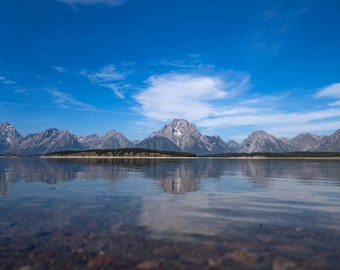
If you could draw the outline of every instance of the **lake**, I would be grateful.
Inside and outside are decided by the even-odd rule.
[[[340,269],[340,160],[222,159],[195,158],[191,159],[74,159],[0,158],[0,269],[35,269],[271,269],[275,270],[292,269]]]

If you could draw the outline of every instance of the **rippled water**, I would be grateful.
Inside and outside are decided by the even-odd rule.
[[[340,269],[340,160],[292,160],[192,159],[105,159],[77,160],[21,158],[0,158],[0,269],[7,269],[234,269]]]

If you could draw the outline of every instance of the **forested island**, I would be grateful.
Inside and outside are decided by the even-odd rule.
[[[119,149],[106,149],[84,150],[64,151],[52,152],[41,156],[44,157],[83,157],[94,158],[98,157],[102,158],[127,157],[137,157],[146,158],[150,157],[155,158],[160,157],[168,158],[175,157],[190,158],[194,157],[215,158],[284,158],[291,159],[306,158],[304,159],[313,158],[331,158],[340,159],[340,152],[296,152],[274,153],[267,152],[245,153],[223,153],[212,155],[207,155],[199,156],[193,153],[172,151],[165,151],[148,149],[140,148],[121,148]]]
[[[140,148],[121,148],[119,149],[103,149],[76,151],[62,151],[50,153],[42,156],[45,157],[91,157],[89,158],[98,157],[155,157],[196,157],[196,155],[192,153],[183,152],[169,151],[164,151],[148,149]]]

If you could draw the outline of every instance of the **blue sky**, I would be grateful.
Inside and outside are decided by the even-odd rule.
[[[103,134],[112,129],[123,132],[130,140],[143,139],[175,118],[183,118],[195,123],[204,135],[218,134],[225,140],[233,139],[240,141],[255,130],[264,130],[276,136],[292,137],[303,132],[328,135],[340,128],[340,0],[279,0],[275,1],[245,0],[230,1],[210,0],[0,0],[0,122],[7,121],[14,125],[22,135],[52,127],[66,129],[76,135]]]

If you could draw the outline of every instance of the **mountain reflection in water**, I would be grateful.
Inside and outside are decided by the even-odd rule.
[[[310,160],[278,160],[206,159],[202,158],[196,159],[85,159],[54,159],[18,158],[7,159],[3,158],[0,161],[0,194],[4,195],[9,192],[11,184],[17,181],[32,182],[37,181],[52,184],[83,179],[102,179],[112,183],[120,181],[127,177],[127,173],[138,172],[151,179],[165,191],[175,194],[183,194],[197,191],[202,180],[208,180],[220,181],[222,176],[230,176],[245,177],[252,181],[253,187],[268,188],[275,179],[288,178],[299,180],[304,184],[313,184],[313,182],[325,181],[334,185],[340,186],[340,170],[339,161]]]
[[[191,158],[187,159],[51,159],[29,158],[0,158],[0,264],[2,269],[184,269],[337,269],[340,265],[340,160],[273,160]]]

